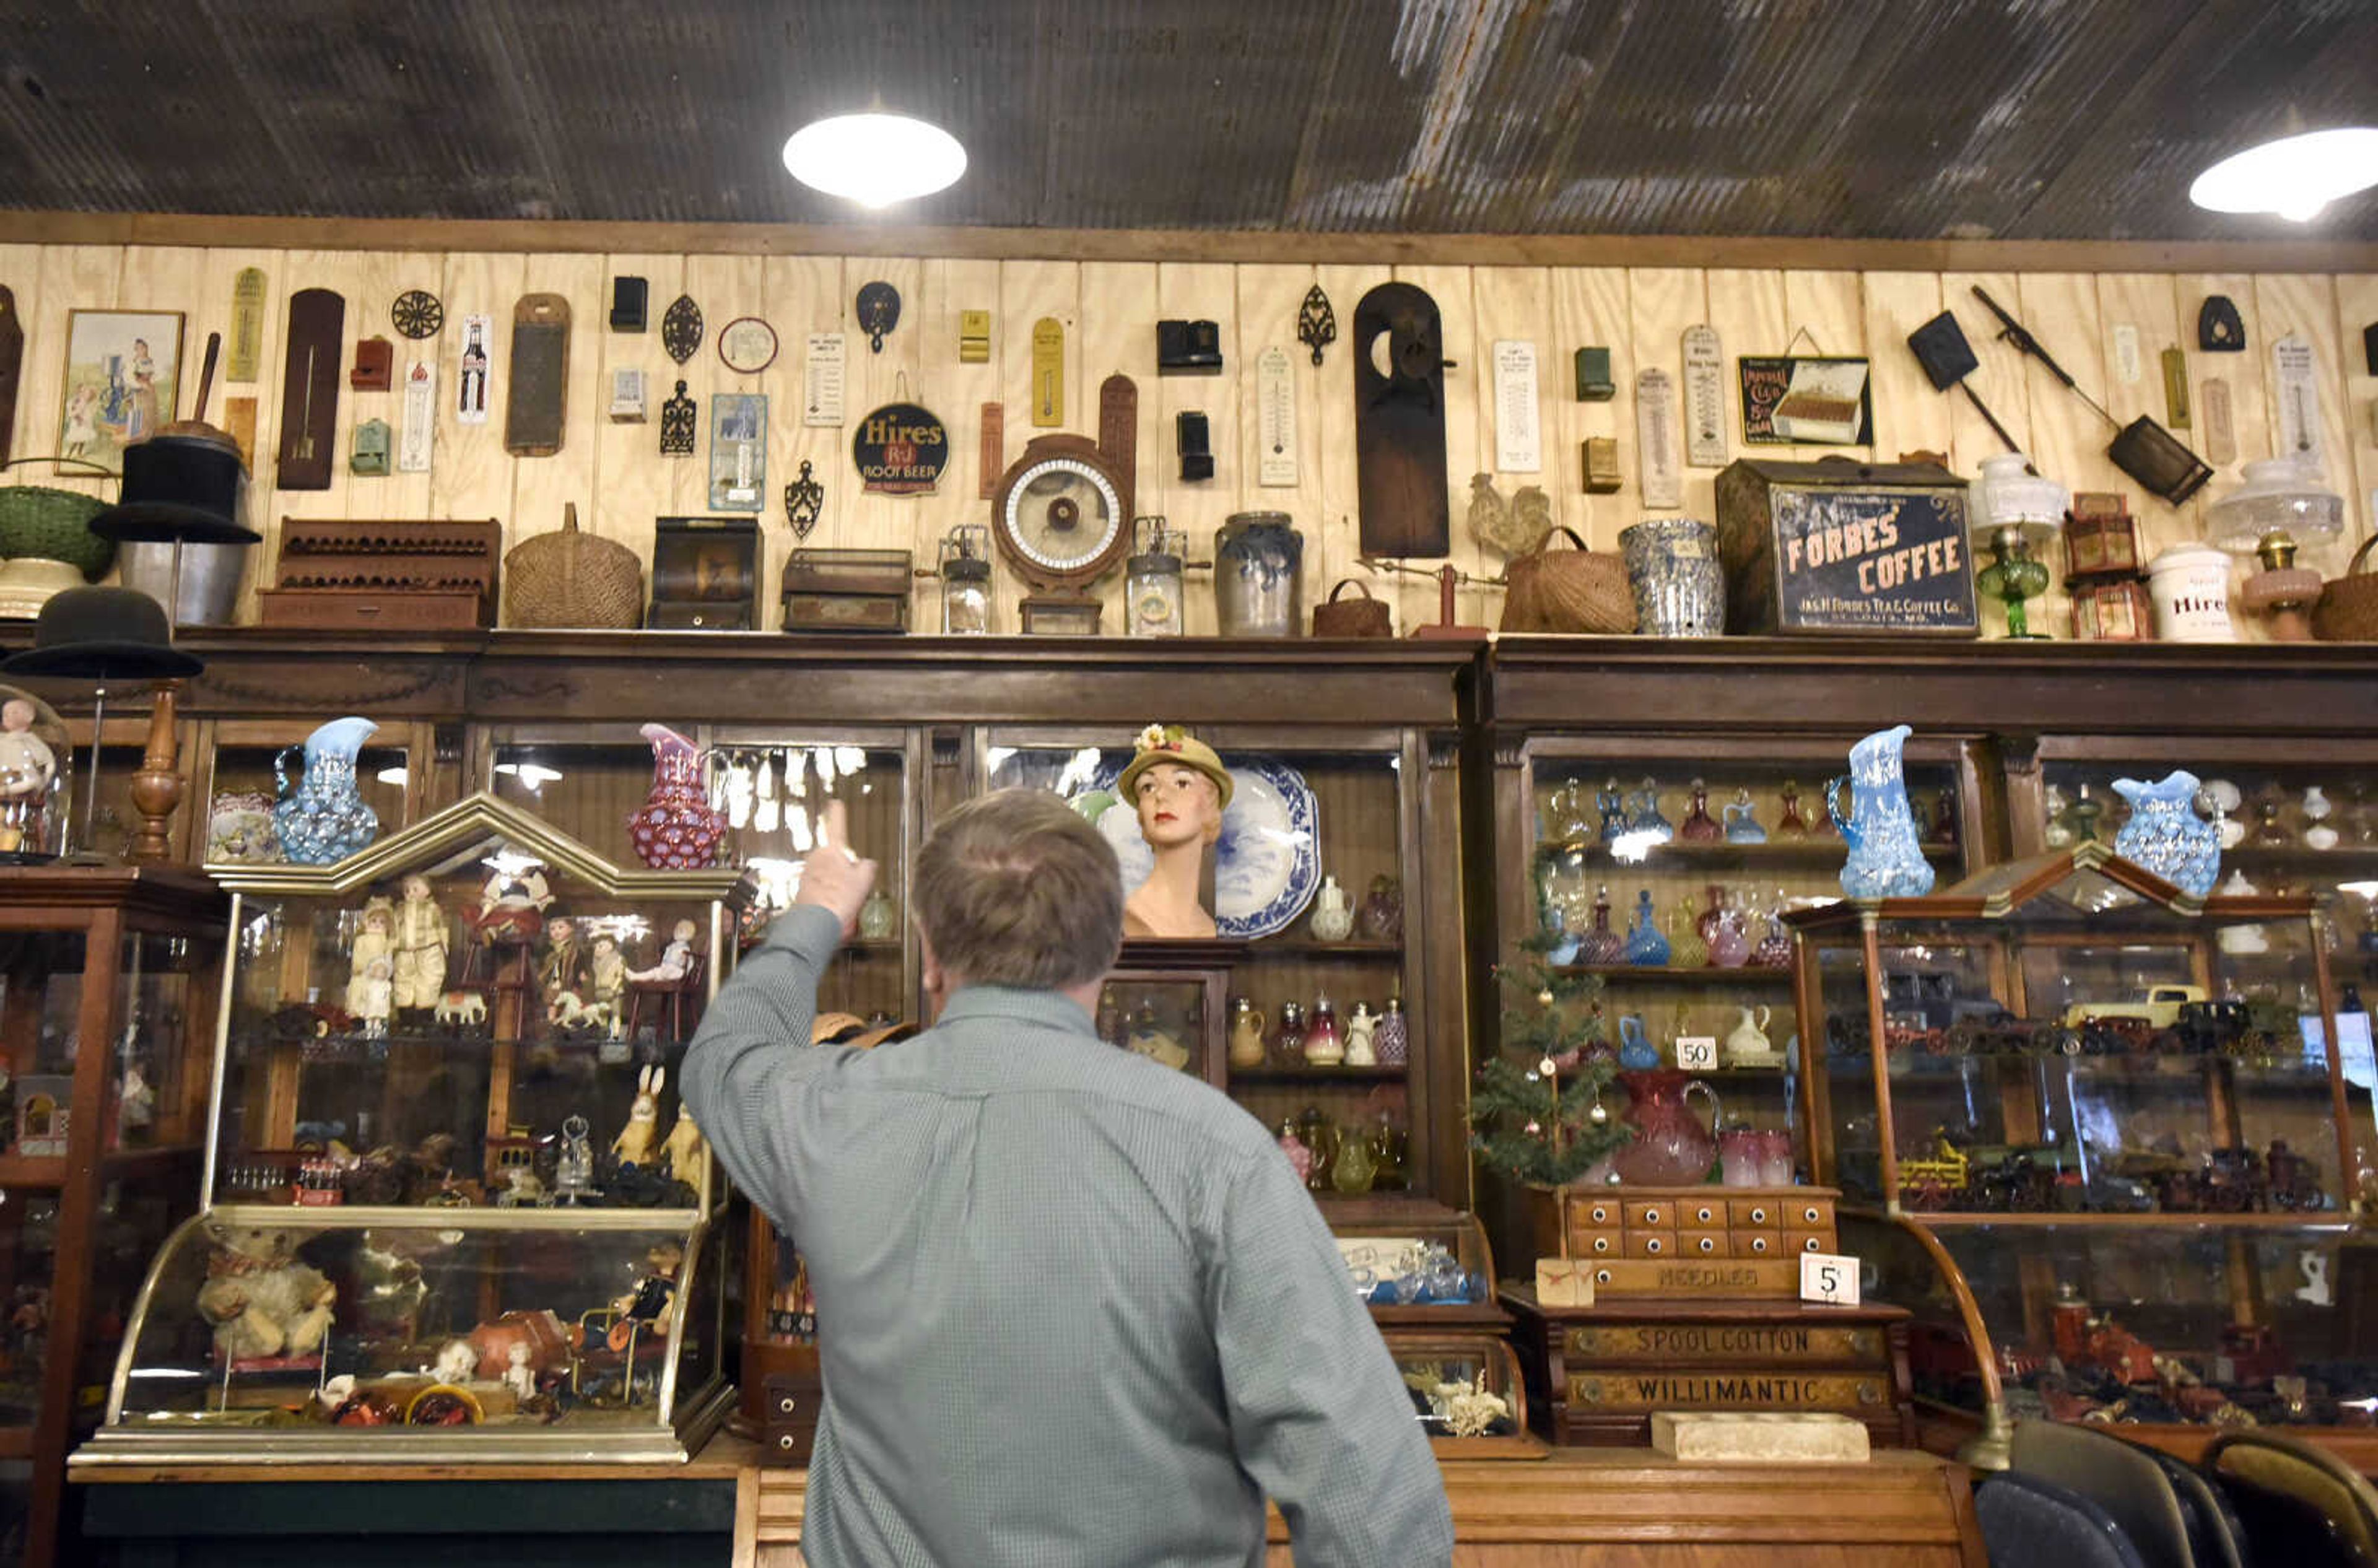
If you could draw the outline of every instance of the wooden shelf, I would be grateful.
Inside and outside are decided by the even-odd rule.
[[[1836,868],[1847,858],[1847,846],[1836,836],[1829,836],[1756,843],[1670,841],[1651,846],[1641,860],[1622,860],[1614,856],[1609,846],[1597,841],[1551,840],[1538,844],[1539,858],[1565,853],[1581,853],[1588,863],[1653,868],[1696,867],[1806,868]],[[1928,859],[1955,860],[1961,852],[1957,844],[1928,843],[1921,849]]]
[[[151,1174],[169,1169],[177,1163],[198,1160],[203,1155],[204,1145],[198,1142],[110,1151],[102,1156],[102,1177],[111,1178]]]
[[[1710,965],[1694,968],[1640,965],[1571,965],[1555,966],[1555,974],[1589,975],[1604,979],[1670,983],[1702,986],[1743,985],[1788,988],[1793,976],[1789,969],[1746,965],[1728,967]]]
[[[1255,1068],[1230,1068],[1231,1083],[1370,1083],[1404,1081],[1410,1074],[1410,1064],[1361,1067],[1296,1066],[1283,1065]]]
[[[2000,1213],[1956,1211],[1904,1211],[1906,1218],[1935,1228],[2000,1226],[2036,1227],[2072,1227],[2168,1229],[2242,1228],[2286,1230],[2315,1229],[2341,1233],[2351,1229],[2350,1220],[2342,1210],[2295,1212],[2262,1212],[2233,1214],[2152,1212],[2133,1213],[2110,1212]],[[1854,1211],[1861,1217],[1880,1217],[1876,1211],[1860,1206]]]
[[[1400,962],[1404,954],[1401,942],[1354,940],[1332,942],[1311,939],[1274,937],[1258,940],[1249,950],[1248,957],[1288,956],[1388,963]]]
[[[2326,852],[2301,845],[2261,846],[2246,844],[2223,851],[2223,866],[2279,871],[2334,871],[2338,877],[2378,876],[2378,847],[2342,844]]]
[[[66,1165],[65,1155],[35,1156],[9,1154],[0,1155],[0,1187],[17,1187],[41,1189],[56,1189],[64,1185]]]

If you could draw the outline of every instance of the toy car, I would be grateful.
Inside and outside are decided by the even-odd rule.
[[[2134,1020],[2156,1031],[2173,1028],[2185,1004],[2205,1002],[2210,999],[2204,987],[2183,984],[2156,984],[2125,999],[2115,1001],[2084,1001],[2070,1004],[2061,1018],[2065,1025],[2078,1027],[2095,1020],[2103,1023],[2120,1020]]]

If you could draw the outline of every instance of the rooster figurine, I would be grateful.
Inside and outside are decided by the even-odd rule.
[[[1473,476],[1471,499],[1468,515],[1469,528],[1479,543],[1507,557],[1523,554],[1532,549],[1550,521],[1548,516],[1537,515],[1535,508],[1526,506],[1515,507],[1495,491],[1492,474],[1481,473]]]

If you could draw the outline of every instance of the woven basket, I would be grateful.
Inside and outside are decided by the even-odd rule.
[[[1388,604],[1373,597],[1365,584],[1356,579],[1345,579],[1335,584],[1327,601],[1315,606],[1313,613],[1313,635],[1317,638],[1357,638],[1382,639],[1392,637],[1392,618]],[[1355,587],[1362,596],[1354,601],[1340,602],[1339,596],[1348,585]]]
[[[109,504],[98,496],[38,485],[0,486],[0,557],[33,557],[63,561],[77,568],[87,581],[95,581],[108,570],[116,554],[114,542],[90,533],[88,524]],[[47,461],[77,462],[73,459],[23,458],[2,466]],[[97,474],[113,477],[112,471],[86,464]]]
[[[1637,626],[1635,608],[1623,561],[1615,555],[1591,553],[1574,531],[1563,525],[1548,532],[1532,551],[1510,558],[1506,570],[1507,592],[1499,629],[1504,632],[1632,633]],[[1578,548],[1555,553],[1549,548],[1555,535],[1564,535]]]
[[[634,628],[641,625],[643,604],[642,564],[630,547],[579,531],[575,503],[566,504],[563,526],[556,532],[524,540],[506,555],[503,569],[505,620],[511,627],[528,628]]]
[[[2378,641],[2378,572],[2365,572],[2362,569],[2373,545],[2378,545],[2377,534],[2356,549],[2344,576],[2327,581],[2312,612],[2312,622],[2315,639],[2326,641]]]

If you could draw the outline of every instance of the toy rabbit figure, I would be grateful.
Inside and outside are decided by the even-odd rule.
[[[638,1090],[626,1123],[610,1148],[620,1165],[644,1165],[652,1163],[659,1098],[665,1080],[665,1069],[655,1066],[643,1069],[639,1076]]]
[[[436,901],[427,878],[413,875],[402,879],[401,902],[395,908],[391,935],[394,955],[392,1004],[397,1009],[433,1009],[445,990],[450,934],[449,917]]]
[[[707,1153],[706,1143],[691,1112],[680,1100],[679,1114],[662,1147],[674,1179],[698,1191]]]

